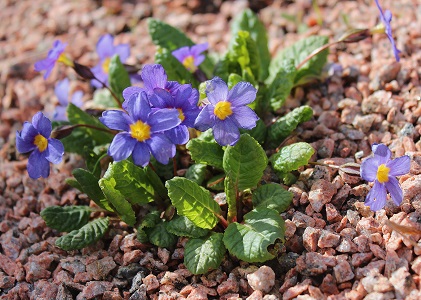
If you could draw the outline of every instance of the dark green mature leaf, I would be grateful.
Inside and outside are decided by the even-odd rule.
[[[160,212],[158,211],[152,211],[146,215],[141,221],[140,224],[137,229],[137,238],[140,242],[145,243],[149,242],[149,239],[145,229],[154,227],[163,221],[160,218]]]
[[[294,86],[295,78],[297,71],[294,64],[294,60],[287,60],[275,76],[269,87],[265,96],[265,101],[270,104],[272,111],[275,111],[282,107]]]
[[[129,75],[125,68],[121,62],[119,57],[116,53],[112,58],[109,65],[109,81],[110,87],[114,94],[119,98],[121,103],[125,100],[122,95],[123,90],[131,85],[131,83]]]
[[[217,223],[219,219],[215,216],[221,214],[221,210],[216,201],[211,197],[210,192],[205,189],[194,182],[182,177],[176,177],[166,182],[167,191],[172,203],[176,208],[179,215],[185,216],[197,226],[206,229],[212,229]]]
[[[67,251],[81,249],[89,245],[94,243],[100,239],[104,235],[107,230],[109,225],[109,221],[108,217],[106,218],[100,218],[88,223],[79,229],[71,231],[71,232],[57,239],[55,245]]]
[[[240,133],[247,133],[261,144],[262,144],[265,142],[267,134],[267,128],[263,121],[260,119],[258,119],[254,128],[250,130],[240,129]]]
[[[76,153],[84,157],[86,156],[87,149],[93,149],[96,143],[92,138],[90,134],[83,128],[75,128],[70,135],[65,137],[59,140],[62,142],[66,152],[71,153]]]
[[[284,147],[277,153],[271,156],[270,161],[272,163],[274,170],[275,170],[281,173],[287,173],[291,171],[296,170],[300,167],[306,165],[311,157],[315,151],[313,147],[309,144],[304,142],[301,142],[293,144]]]
[[[103,178],[99,181],[99,185],[107,200],[110,202],[117,213],[122,220],[131,226],[135,225],[136,219],[135,214],[130,203],[126,200],[124,196],[120,191],[115,188],[116,182],[114,178]]]
[[[293,194],[290,192],[284,189],[281,185],[273,183],[269,183],[261,186],[255,190],[252,196],[253,207],[257,209],[262,208],[268,208],[276,210],[280,213],[286,210],[289,206],[292,201]]]
[[[168,199],[169,199],[167,192],[167,190],[164,185],[160,178],[153,169],[148,166],[148,167],[143,168],[146,170],[146,175],[148,179],[156,193],[156,197],[157,196],[163,200]]]
[[[90,207],[86,206],[67,206],[63,207],[59,206],[50,206],[42,210],[40,214],[46,223],[47,226],[57,230],[61,232],[69,232],[80,228],[86,224],[89,220],[90,212],[92,211]]]
[[[177,241],[177,236],[167,231],[166,227],[167,223],[165,222],[161,222],[155,226],[151,228],[146,228],[145,231],[147,233],[149,241],[153,244],[159,247],[168,248],[170,248],[174,246]]]
[[[188,168],[186,173],[185,176],[186,178],[195,182],[200,185],[203,183],[208,172],[207,170],[207,166],[204,164],[193,164]]]
[[[208,234],[209,230],[198,227],[186,217],[182,216],[176,215],[172,220],[167,223],[167,227],[166,228],[169,232],[178,236],[185,236],[191,238],[197,238],[202,237]]]
[[[129,200],[131,204],[145,204],[154,201],[154,190],[146,174],[146,170],[135,165],[131,162],[127,160],[124,160],[119,162],[114,162],[110,164],[105,174],[104,173],[104,178],[111,179],[112,177],[115,181],[115,187],[113,187],[126,197],[125,198]]]
[[[189,271],[194,274],[203,274],[208,272],[209,270],[218,268],[220,265],[224,256],[226,249],[222,240],[224,234],[212,232],[210,236],[207,237],[190,239],[186,244],[184,254],[184,263]]]
[[[200,163],[212,166],[221,169],[223,168],[223,160],[222,160],[224,153],[221,146],[215,142],[210,142],[203,140],[199,138],[196,138],[191,140],[187,143],[186,148],[190,151],[191,157],[196,163]]]
[[[244,224],[234,223],[229,224],[224,234],[223,241],[226,247],[230,253],[240,259],[250,263],[257,262],[263,262],[275,257],[267,251],[267,247],[278,239],[284,239],[285,228],[284,221],[274,209],[262,208],[260,209],[255,209],[248,213],[244,216],[245,222]]]
[[[235,17],[231,24],[231,28],[232,36],[234,36],[240,31],[245,31],[249,32],[250,36],[255,42],[257,46],[257,51],[260,63],[259,80],[263,81],[268,75],[268,69],[270,61],[270,53],[268,47],[268,40],[267,33],[265,27],[262,22],[258,19],[257,15],[249,9],[247,9]]]
[[[208,180],[206,184],[206,188],[211,190],[218,191],[223,191],[224,189],[224,182],[225,174],[223,173],[214,176]]]
[[[295,109],[279,119],[269,127],[268,132],[268,139],[271,147],[276,147],[295,130],[298,125],[311,119],[313,115],[313,111],[311,107],[307,106],[302,106]]]
[[[232,180],[238,191],[242,191],[249,188],[255,187],[261,178],[268,162],[265,152],[258,142],[249,135],[247,134],[242,134],[239,141],[233,146],[227,146],[223,159],[223,165],[225,172]]]
[[[311,36],[299,41],[291,46],[282,50],[276,56],[272,61],[269,68],[270,72],[268,83],[272,82],[276,75],[282,68],[285,61],[291,59],[294,61],[294,65],[297,66],[310,54],[316,49],[322,46],[328,42],[328,37],[322,36]],[[320,76],[323,67],[326,63],[327,60],[328,50],[326,49],[311,59],[298,70],[295,79],[295,85],[302,84],[316,77],[316,78]]]
[[[65,183],[77,189],[83,193],[83,189],[79,182],[74,178],[66,178],[65,181]]]
[[[159,20],[153,18],[149,18],[147,24],[148,22],[148,30],[152,40],[154,44],[163,48],[173,51],[184,46],[192,46],[195,44],[187,36],[178,29],[174,27]],[[204,62],[200,65],[200,69],[207,74],[208,77],[211,77],[213,69],[213,65],[209,58],[206,57]]]

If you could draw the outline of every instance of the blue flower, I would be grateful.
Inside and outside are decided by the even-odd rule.
[[[257,91],[249,82],[239,82],[230,90],[225,82],[217,76],[211,80],[207,82],[206,90],[205,90],[209,104],[203,108],[196,119],[195,126],[198,130],[203,131],[212,128],[215,139],[221,146],[230,145],[234,145],[239,140],[240,136],[239,128],[247,129],[251,129],[255,127],[256,123],[259,118],[253,110],[247,106],[255,100]]]
[[[53,46],[49,51],[46,58],[35,63],[34,66],[35,70],[39,72],[45,70],[44,79],[48,78],[52,70],[57,62],[61,62],[68,66],[73,67],[74,65],[72,61],[64,54],[63,55],[64,50],[67,45],[66,43],[62,43],[58,40],[54,41]]]
[[[118,54],[121,62],[123,63],[127,60],[130,55],[130,48],[128,44],[113,45],[114,41],[114,37],[110,34],[106,34],[101,36],[96,45],[96,50],[100,60],[99,64],[91,69],[92,72],[98,80],[93,79],[91,82],[93,86],[97,88],[101,88],[103,84],[98,81],[99,80],[107,85],[108,82],[108,77],[109,67],[111,59],[114,55]]]
[[[43,176],[45,178],[49,176],[50,170],[49,162],[56,164],[61,162],[64,151],[63,144],[58,140],[50,137],[52,126],[50,120],[43,115],[42,112],[38,112],[33,116],[32,123],[26,122],[23,124],[23,128],[21,132],[17,131],[16,136],[16,142],[17,150],[22,153],[32,152],[29,157],[27,167],[28,173],[31,178],[36,179]]]
[[[375,156],[365,159],[362,163],[360,169],[361,176],[364,180],[372,182],[374,181],[374,185],[368,194],[366,198],[365,204],[370,206],[371,210],[376,211],[382,209],[386,203],[386,196],[388,190],[394,203],[399,206],[403,198],[403,193],[396,178],[398,176],[408,173],[410,169],[410,159],[407,155],[393,159],[391,159],[391,152],[388,147],[383,144],[372,144],[372,150]]]
[[[120,161],[125,159],[132,155],[133,160],[136,165],[145,166],[149,163],[151,153],[157,161],[163,164],[167,164],[170,158],[174,157],[175,153],[175,145],[165,136],[164,132],[177,126],[181,123],[179,117],[179,112],[175,109],[161,109],[152,111],[146,92],[142,91],[139,93],[135,93],[123,102],[123,107],[128,113],[118,110],[111,110],[103,112],[100,121],[105,125],[111,129],[121,131],[114,138],[108,149],[108,153],[116,161]]]
[[[392,19],[392,14],[390,10],[383,11],[380,5],[378,0],[374,0],[379,10],[380,14],[380,18],[382,22],[384,27],[383,29],[387,36],[392,46],[392,47],[396,61],[400,60],[399,54],[401,51],[397,49],[395,42],[393,38],[391,26],[390,24]]]
[[[198,66],[205,60],[205,56],[200,54],[203,52],[207,50],[208,48],[208,43],[202,43],[204,44],[200,44],[189,47],[188,46],[182,47],[172,52],[172,55],[176,57],[178,61],[179,61],[183,64],[186,69],[193,73],[194,72],[196,71]]]
[[[69,91],[70,87],[68,77],[63,80],[58,82],[55,87],[55,93],[59,101],[59,104],[54,111],[53,120],[58,121],[64,121],[68,120],[66,113],[67,107],[69,103],[69,95],[70,97]],[[82,91],[79,90],[74,92],[71,96],[71,100],[70,102],[78,107],[81,107],[83,103],[82,99],[83,95]]]

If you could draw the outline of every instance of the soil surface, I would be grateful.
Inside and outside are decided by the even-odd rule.
[[[91,99],[93,91],[89,83],[80,81],[74,71],[58,65],[47,80],[33,69],[34,62],[44,57],[56,38],[68,43],[67,53],[82,64],[93,66],[98,62],[95,47],[98,38],[105,33],[114,34],[116,43],[129,43],[132,49],[128,64],[152,63],[155,49],[148,35],[146,21],[148,17],[155,17],[181,29],[196,43],[208,42],[212,52],[224,53],[230,40],[229,21],[248,5],[258,13],[268,30],[271,53],[313,34],[329,36],[332,41],[346,31],[349,26],[357,28],[373,27],[380,19],[374,1],[345,1],[317,0],[319,11],[312,6],[310,0],[284,1],[223,1],[177,0],[128,1],[2,0],[0,4],[0,250],[0,299],[324,299],[421,299],[421,141],[421,66],[421,2],[416,0],[381,1],[383,8],[393,11],[392,27],[398,48],[402,51],[400,63],[395,61],[386,35],[376,35],[358,43],[331,47],[327,67],[322,80],[293,90],[282,113],[304,104],[310,105],[314,111],[314,118],[300,126],[288,143],[303,141],[311,143],[316,152],[312,160],[338,165],[348,162],[360,163],[361,159],[371,155],[371,143],[387,144],[397,158],[407,153],[411,158],[411,172],[399,178],[405,198],[399,207],[389,201],[384,209],[374,213],[363,203],[371,185],[357,176],[321,166],[302,168],[298,182],[288,188],[294,195],[293,202],[283,216],[286,221],[286,242],[278,258],[263,264],[248,264],[227,256],[220,268],[202,276],[191,274],[182,263],[186,239],[180,239],[174,251],[142,244],[137,240],[133,229],[122,223],[115,223],[105,238],[84,250],[67,252],[53,246],[60,233],[47,227],[39,214],[46,207],[53,205],[89,205],[89,198],[64,183],[74,167],[84,167],[80,157],[66,154],[63,164],[53,165],[48,179],[31,180],[26,171],[27,156],[17,153],[15,146],[15,132],[39,110],[51,115],[58,101],[53,92],[57,80],[69,77],[73,88],[85,91],[85,100]],[[297,18],[295,22],[285,15]]]

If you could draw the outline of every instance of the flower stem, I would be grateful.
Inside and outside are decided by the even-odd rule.
[[[106,84],[95,77],[95,81],[96,80],[102,84],[103,88],[105,88],[109,91],[112,96],[116,101],[119,107],[122,108],[122,103],[118,96],[110,89],[112,88],[109,88]]]
[[[228,223],[226,219],[221,215],[217,214],[214,215],[219,219],[219,221],[224,228],[227,228],[228,227]]]

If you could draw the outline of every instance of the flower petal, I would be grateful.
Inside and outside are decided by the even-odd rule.
[[[102,117],[98,118],[104,125],[111,129],[116,130],[129,131],[130,127],[131,121],[129,117],[125,112],[118,110],[110,110],[102,112]]]
[[[46,118],[42,112],[38,112],[33,116],[32,121],[32,123],[35,128],[40,134],[47,138],[50,136],[52,130],[52,126],[51,121],[47,118]]]
[[[108,150],[108,154],[116,161],[120,161],[125,159],[129,157],[133,150],[137,141],[137,140],[131,137],[129,133],[125,132],[121,132],[116,135],[110,145]]]
[[[122,93],[123,97],[125,100],[129,100],[130,96],[131,96],[136,93],[141,93],[139,92],[145,91],[145,89],[135,86],[132,86],[125,88]],[[124,106],[123,104],[123,108],[125,108]]]
[[[64,147],[62,143],[62,142],[57,139],[49,138],[48,141],[48,145],[46,151],[45,158],[49,161],[54,164],[57,164],[61,162],[64,154]]]
[[[69,80],[70,79],[66,78],[61,81],[58,82],[55,87],[55,94],[57,97],[59,101],[59,102],[62,106],[66,106],[68,105],[69,87]]]
[[[224,120],[216,120],[215,124],[213,127],[213,131],[215,139],[219,145],[224,146],[229,145],[233,145],[237,143],[240,137],[240,133],[238,128],[231,119],[228,118]]]
[[[35,149],[31,154],[29,157],[27,166],[27,170],[30,178],[35,179],[40,178],[38,177],[43,177],[45,178],[49,176],[50,171],[50,167],[49,163],[46,159],[45,156],[45,152],[42,153],[37,150],[39,149]]]
[[[218,77],[214,77],[214,78],[206,83],[206,87],[205,92],[210,103],[214,105],[221,101],[224,101],[228,99],[228,87],[226,83],[220,78]]]
[[[137,142],[133,150],[132,155],[133,160],[136,165],[144,167],[149,163],[150,159],[150,150],[147,144],[143,142]]]
[[[205,131],[210,128],[214,126],[215,122],[215,116],[213,112],[214,109],[212,105],[206,105],[201,111],[198,115],[194,124],[194,127],[200,131],[204,132]]]
[[[160,109],[153,112],[149,115],[149,118],[147,123],[151,126],[151,133],[165,131],[175,127],[181,123],[181,121],[179,117],[179,113],[177,109]]]
[[[389,175],[390,176],[400,176],[409,173],[410,169],[410,156],[406,155],[394,159],[390,161],[385,165],[389,168],[390,168]]]
[[[150,139],[146,141],[150,148],[153,156],[154,156],[156,160],[162,164],[168,164],[169,159],[173,157],[174,157],[176,149],[174,144],[172,144],[164,134],[159,133],[157,134],[156,134]]]
[[[380,183],[376,180],[374,183],[374,185],[371,189],[366,198],[365,205],[370,206],[371,210],[373,211],[377,211],[381,209],[385,206],[386,202],[386,189],[384,185]]]
[[[141,75],[144,82],[144,84],[145,88],[151,92],[152,92],[154,88],[160,88],[164,89],[167,82],[167,76],[164,69],[161,65],[157,64],[153,64],[155,65],[146,65],[143,67]]]
[[[84,93],[80,90],[78,90],[74,92],[72,96],[71,103],[78,107],[81,107],[83,104],[83,100],[82,100]]]
[[[362,178],[367,181],[371,182],[375,181],[376,178],[379,165],[378,158],[376,157],[371,157],[364,159],[360,167],[360,173]]]
[[[115,46],[113,55],[118,54],[120,59],[121,63],[125,63],[128,58],[129,58],[130,54],[130,46],[127,44],[120,44],[116,46]]]
[[[239,82],[230,90],[228,96],[228,101],[234,106],[232,107],[243,106],[251,103],[255,100],[257,91],[251,83],[247,82]]]
[[[148,98],[146,92],[141,91],[143,92],[133,94],[129,99],[124,102],[124,108],[132,118],[135,121],[141,120],[144,122],[146,121],[151,111],[151,109]]]
[[[257,115],[250,107],[246,106],[242,106],[240,107],[236,107],[233,111],[233,113],[232,117],[235,121],[239,127],[250,130],[256,126],[256,123],[259,118]]]
[[[192,46],[190,51],[193,56],[196,57],[200,54],[205,51],[209,48],[209,45],[206,41],[205,43],[199,44]]]
[[[22,131],[20,133],[20,137],[25,141],[29,143],[33,144],[35,137],[35,136],[39,134],[38,130],[29,122],[25,121],[23,125]],[[25,152],[22,152],[18,149],[19,152],[23,153]]]
[[[114,41],[114,37],[110,34],[106,34],[101,36],[97,43],[96,48],[97,53],[101,61],[102,60],[112,56],[114,47],[113,45]]]
[[[394,203],[398,206],[400,205],[403,199],[403,192],[400,186],[398,180],[394,177],[390,177],[389,175],[389,181],[387,182],[385,182],[385,186],[388,192],[389,192]]]
[[[186,111],[183,108],[183,113],[185,118],[183,122],[180,124],[182,124],[188,127],[194,127],[195,123],[196,120],[201,110],[197,107],[192,107],[191,109]]]
[[[16,135],[16,147],[19,153],[26,153],[31,151],[35,149],[36,147],[33,142],[27,141],[29,140],[24,140],[21,136],[21,132],[20,134],[17,130]]]
[[[63,106],[59,105],[58,107],[57,105],[54,111],[53,118],[54,121],[66,121],[68,120],[66,112],[67,112],[67,106]]]
[[[389,161],[391,156],[391,152],[389,148],[385,145],[383,144],[373,144],[372,146],[372,150],[376,158],[377,156],[379,164],[380,165],[381,164],[385,164]]]
[[[186,126],[182,125],[180,125],[176,127],[169,130],[165,132],[165,134],[173,144],[181,145],[186,144],[189,140],[189,132]]]
[[[149,100],[153,107],[158,108],[175,108],[174,105],[174,100],[171,94],[166,90],[159,88],[155,88],[154,91]]]
[[[172,54],[175,58],[176,57],[179,62],[183,63],[184,59],[188,56],[190,55],[190,50],[188,46],[185,46],[173,51]]]

